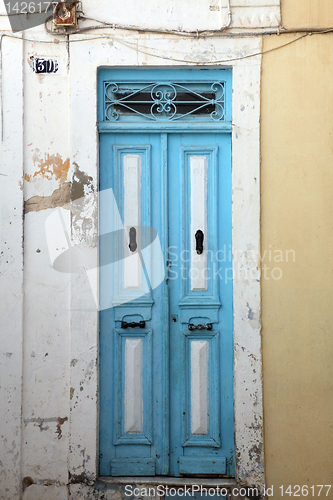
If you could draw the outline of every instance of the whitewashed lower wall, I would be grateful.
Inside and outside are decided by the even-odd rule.
[[[87,275],[59,273],[50,265],[45,232],[45,220],[55,210],[61,210],[65,218],[69,216],[70,181],[77,192],[91,195],[79,216],[73,219],[72,241],[95,246],[98,223],[93,197],[98,185],[98,136],[96,126],[96,76],[98,67],[185,66],[184,59],[193,67],[208,62],[233,69],[233,251],[250,252],[241,266],[255,268],[259,242],[259,171],[260,55],[244,59],[240,57],[260,53],[260,38],[240,38],[181,39],[162,35],[145,35],[105,32],[109,37],[88,41],[78,41],[83,35],[71,36],[69,67],[66,43],[41,44],[38,40],[54,40],[40,28],[24,31],[25,42],[7,38],[3,39],[4,113],[4,141],[1,145],[0,177],[2,197],[1,203],[2,251],[0,258],[2,323],[0,395],[5,404],[0,407],[2,453],[0,460],[0,500],[59,499],[119,498],[122,494],[118,489],[101,492],[94,484],[98,474],[98,315]],[[236,271],[234,281],[235,404],[237,479],[241,484],[264,486],[263,470],[260,329],[260,286],[257,273],[249,277]],[[59,73],[47,75],[36,75],[29,64],[30,56],[53,56],[59,60]],[[22,257],[24,235],[24,276]],[[25,216],[22,210],[24,194]]]
[[[11,64],[4,64],[7,78],[3,83],[3,116],[6,124],[2,132],[4,140],[0,140],[0,184],[1,188],[0,207],[0,285],[1,289],[0,308],[0,425],[0,498],[11,499],[19,498],[21,486],[21,473],[22,455],[21,451],[22,381],[23,323],[23,158],[24,154],[23,141],[23,45],[21,40],[3,46],[3,60]]]

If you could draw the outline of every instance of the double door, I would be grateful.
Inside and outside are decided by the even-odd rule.
[[[110,301],[100,315],[100,474],[118,476],[150,476],[159,475],[182,476],[234,476],[232,293],[231,220],[231,137],[229,133],[203,132],[156,132],[102,133],[100,137],[100,184],[102,193],[110,191],[115,200],[113,204],[101,202],[100,209],[101,226],[111,220],[118,237],[101,239],[101,256],[116,253],[116,266],[101,265],[101,295],[109,294]]]

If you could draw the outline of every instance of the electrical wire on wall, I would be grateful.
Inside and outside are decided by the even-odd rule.
[[[261,31],[244,31],[237,33],[231,33],[226,31],[232,27],[232,16],[230,0],[227,0],[227,23],[219,29],[213,30],[176,30],[153,28],[148,28],[112,23],[85,16],[82,11],[78,11],[78,20],[87,21],[92,21],[99,24],[83,27],[66,29],[62,31],[50,29],[48,25],[53,19],[53,15],[47,18],[44,24],[46,32],[50,35],[55,36],[64,36],[64,40],[43,40],[16,36],[8,33],[2,33],[0,36],[0,87],[1,125],[1,137],[3,142],[3,42],[4,37],[22,40],[34,43],[51,44],[66,43],[67,59],[67,67],[69,70],[70,58],[70,44],[95,40],[111,39],[114,42],[143,54],[160,59],[173,62],[189,64],[199,66],[210,66],[218,64],[226,64],[244,59],[263,55],[273,51],[281,49],[304,38],[313,34],[325,34],[333,32],[333,27],[323,28],[300,28],[291,30],[286,29],[282,26],[274,29],[268,27],[259,29]],[[112,34],[106,33],[80,38],[70,39],[70,35],[77,35],[101,29],[107,29],[136,32],[139,34],[144,33],[149,33],[181,37],[187,37],[201,39],[209,37],[235,36],[242,37],[256,36],[254,37],[276,34],[280,35],[284,33],[293,34],[304,33],[298,37],[278,46],[264,51],[260,51],[235,57],[219,59],[217,54],[215,60],[211,61],[203,60],[188,60],[174,57],[169,55],[156,53],[157,48],[143,48],[137,43],[132,43],[129,41],[121,39]]]
[[[192,63],[194,62],[161,55],[154,54],[139,48],[138,46],[118,39],[111,35],[103,35],[101,36],[70,40],[70,35],[79,34],[100,29],[110,28],[114,30],[121,30],[138,32],[142,32],[167,35],[173,35],[185,37],[192,37],[202,38],[220,35],[228,29],[231,25],[232,18],[230,0],[227,0],[227,23],[217,30],[194,30],[190,31],[182,30],[173,30],[153,28],[141,28],[137,26],[131,26],[112,23],[84,16],[83,10],[78,11],[78,20],[87,21],[92,21],[99,24],[75,29],[66,29],[63,31],[50,29],[47,24],[55,19],[53,15],[48,17],[44,24],[46,32],[51,35],[63,35],[67,38],[56,43],[66,43],[67,59],[67,68],[69,71],[70,61],[70,43],[75,42],[82,42],[92,40],[109,38],[127,47],[152,56],[175,62]],[[4,37],[19,39],[23,38],[3,33],[0,38],[0,98],[1,114],[0,118],[1,122],[1,140],[3,143],[3,84],[2,45]],[[24,40],[39,43],[55,43],[55,40],[35,40],[24,38]],[[209,64],[206,60],[194,64]],[[81,6],[80,0],[76,0],[76,5]],[[220,11],[222,11],[221,2],[224,0],[220,0]],[[10,16],[21,14],[9,14]],[[214,61],[216,64],[220,61]]]

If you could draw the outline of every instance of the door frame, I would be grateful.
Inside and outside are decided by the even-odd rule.
[[[233,196],[233,259],[234,277],[233,281],[234,349],[234,392],[236,479],[239,483],[263,487],[265,483],[263,441],[262,376],[260,309],[261,301],[258,264],[260,244],[260,82],[261,60],[259,39],[226,38],[222,37],[211,42],[214,50],[226,61],[223,67],[232,68],[233,73],[232,174]],[[73,178],[77,175],[77,169],[92,179],[87,194],[87,206],[95,203],[95,211],[82,210],[76,218],[90,221],[90,230],[83,233],[79,225],[72,221],[72,238],[74,243],[86,241],[91,244],[92,238],[98,231],[97,203],[94,198],[99,183],[98,136],[96,123],[97,109],[97,94],[96,75],[98,67],[168,67],[171,61],[158,59],[160,66],[156,66],[156,57],[140,55],[129,48],[125,58],[122,51],[112,51],[109,44],[102,40],[93,45],[73,44],[71,51],[70,105],[70,120],[71,166]],[[71,475],[83,474],[91,478],[98,478],[98,341],[99,335],[98,312],[94,303],[90,282],[84,273],[80,278],[71,280],[71,347],[70,358],[78,361],[71,364],[69,372],[71,391],[75,396],[71,398],[70,429],[70,445],[69,468]],[[197,51],[199,55],[207,51],[206,41],[189,39],[182,42],[182,50],[185,55]],[[151,36],[150,43],[158,50],[166,50],[163,39]],[[180,50],[177,41],[169,38],[167,49],[176,52]],[[84,391],[80,392],[83,373],[89,380]],[[241,52],[245,56],[257,54],[252,57],[231,59]],[[146,35],[137,35],[138,43],[145,43]],[[96,279],[94,294],[98,293],[99,284]]]

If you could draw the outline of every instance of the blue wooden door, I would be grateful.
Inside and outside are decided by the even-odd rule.
[[[232,277],[231,264],[226,253],[231,252],[231,152],[230,135],[212,134],[171,134],[169,142],[169,262],[168,284],[170,301],[170,449],[170,475],[205,474],[232,474],[232,460],[234,443],[233,429],[232,366]]]
[[[232,297],[231,223],[231,136],[226,125],[228,113],[226,102],[231,90],[230,73],[221,71],[165,72],[118,73],[119,80],[127,78],[126,82],[110,83],[110,70],[103,70],[99,77],[100,92],[104,97],[100,112],[100,180],[101,194],[111,192],[111,197],[101,196],[100,208],[101,234],[100,242],[101,280],[100,294],[108,297],[100,314],[100,474],[117,476],[190,475],[234,476]],[[219,108],[220,96],[213,97],[212,90],[217,89],[220,81],[225,85],[223,117]],[[165,83],[170,74],[179,78],[186,76],[186,84]],[[182,90],[178,113],[175,96],[177,86]],[[199,104],[199,113],[195,112],[198,97],[203,95],[205,100]],[[219,118],[213,124],[208,120],[211,116]],[[145,121],[145,116],[153,116],[151,123]],[[119,92],[122,84],[126,90]]]

